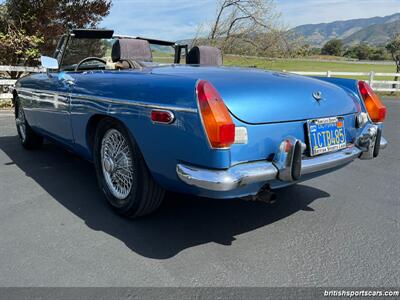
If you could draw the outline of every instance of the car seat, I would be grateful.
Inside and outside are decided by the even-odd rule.
[[[152,62],[152,54],[149,42],[147,40],[131,39],[118,39],[113,44],[111,56],[112,60],[115,64],[117,69],[141,68],[142,66],[141,62]]]
[[[221,50],[215,47],[207,46],[194,46],[189,52],[186,58],[186,64],[194,64],[205,65],[218,66],[222,65],[223,61],[222,54]]]

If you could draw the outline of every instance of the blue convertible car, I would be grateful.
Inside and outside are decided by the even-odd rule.
[[[166,189],[212,198],[230,198],[241,197],[268,201],[273,190],[335,170],[357,159],[373,159],[387,143],[382,136],[382,126],[387,110],[367,83],[355,80],[332,78],[312,78],[278,72],[243,68],[223,67],[221,53],[217,48],[203,46],[191,48],[171,42],[134,37],[117,36],[110,30],[88,30],[78,29],[71,31],[62,37],[52,58],[42,57],[42,65],[47,71],[22,78],[17,82],[14,93],[16,123],[22,145],[28,149],[38,148],[45,138],[60,144],[94,163],[100,187],[111,206],[122,215],[136,217],[153,212],[161,203]],[[153,63],[153,52],[160,47],[170,47],[175,53],[173,64]],[[179,64],[182,56],[186,59],[186,64]]]

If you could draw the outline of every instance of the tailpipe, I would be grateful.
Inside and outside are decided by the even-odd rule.
[[[271,190],[269,185],[268,184],[264,186],[263,186],[256,195],[252,195],[240,198],[246,201],[263,202],[263,203],[272,204],[276,202],[277,200],[277,194]]]

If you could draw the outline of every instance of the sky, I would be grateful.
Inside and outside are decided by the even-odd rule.
[[[170,40],[188,39],[195,35],[200,24],[209,24],[215,15],[218,0],[114,0],[110,15],[103,20],[101,26],[112,29],[119,34],[131,35]],[[356,18],[363,18],[388,15],[400,12],[400,0],[275,0],[276,11],[281,13],[281,21],[288,28],[303,24],[328,22]]]

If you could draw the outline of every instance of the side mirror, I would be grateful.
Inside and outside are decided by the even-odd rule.
[[[40,58],[42,67],[46,69],[47,70],[58,70],[59,68],[58,61],[54,58],[45,56],[41,56]]]

